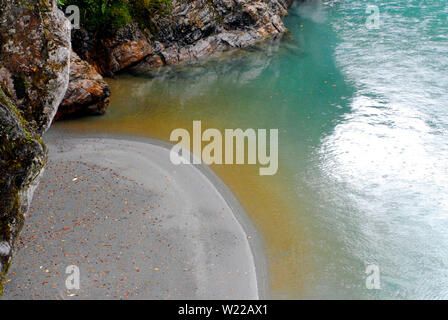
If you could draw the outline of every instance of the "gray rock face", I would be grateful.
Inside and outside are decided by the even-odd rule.
[[[0,51],[0,83],[20,111],[24,119],[32,125],[29,129],[41,134],[48,129],[67,88],[67,77],[69,70],[70,40],[69,29],[69,23],[61,12],[55,8],[55,0],[39,1],[37,5],[35,1],[1,0],[0,27],[1,44]]]
[[[226,44],[230,46],[244,46],[266,36],[284,32],[285,28],[280,18],[287,14],[286,9],[281,3],[276,0],[269,1],[249,0],[231,0],[195,1],[187,2],[176,0],[172,2],[173,10],[169,16],[157,19],[156,25],[158,29],[157,35],[160,42],[168,44],[176,44],[183,47],[194,44],[201,39],[206,39],[210,36],[216,36],[222,34],[226,35]],[[229,33],[235,37],[228,37]]]
[[[156,38],[162,44],[153,50],[154,54],[146,58],[142,65],[153,62],[159,56],[163,64],[170,65],[197,59],[217,51],[222,51],[234,48],[245,48],[263,40],[286,33],[286,29],[281,18],[286,15],[288,6],[292,4],[293,0],[215,0],[186,1],[176,0],[172,2],[173,9],[169,16],[156,19]]]
[[[41,135],[48,129],[67,88],[69,79],[70,53],[71,49],[69,23],[61,12],[56,9],[56,0],[33,1],[29,0],[0,0],[0,282],[0,295],[12,256],[15,241],[21,229],[34,187],[46,161],[45,145],[40,140]]]

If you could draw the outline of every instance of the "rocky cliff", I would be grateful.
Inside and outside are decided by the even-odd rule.
[[[152,54],[148,55],[138,66],[142,68],[155,67],[162,65],[168,65],[195,60],[217,51],[222,51],[237,48],[245,48],[265,39],[283,34],[286,30],[281,18],[287,14],[287,7],[292,1],[281,1],[273,0],[269,1],[249,0],[216,0],[212,1],[173,1],[173,11],[166,17],[162,17],[156,21],[154,35],[151,39],[153,46]]]
[[[38,1],[24,0],[0,0],[0,202],[0,294],[3,287],[6,273],[11,262],[14,244],[23,225],[24,215],[31,200],[33,190],[46,161],[46,149],[40,137],[49,127],[68,86],[70,59],[70,26],[63,14],[56,7],[55,0],[42,0]]]
[[[144,23],[131,23],[115,31],[105,32],[100,34],[82,29],[73,31],[73,47],[79,56],[90,63],[103,75],[111,75],[132,66],[144,69],[156,68],[161,66],[193,61],[217,51],[222,51],[234,48],[242,48],[250,46],[262,40],[283,34],[286,30],[281,18],[287,14],[287,8],[294,0],[171,0],[169,13],[158,13],[151,17]]]
[[[73,49],[86,63],[77,57],[72,60],[72,66],[77,66],[71,73],[69,90],[59,110],[57,118],[78,115],[102,114],[108,106],[110,91],[106,83],[88,67],[87,63],[93,66],[100,75],[111,76],[127,68],[136,73],[144,73],[166,65],[194,62],[215,52],[247,47],[266,39],[281,35],[287,31],[281,19],[287,13],[287,9],[295,0],[171,0],[169,4],[169,9],[131,22],[120,28],[88,31],[84,28],[72,31],[72,39]],[[86,70],[87,73],[80,74],[79,70]],[[67,0],[67,4],[75,3]]]

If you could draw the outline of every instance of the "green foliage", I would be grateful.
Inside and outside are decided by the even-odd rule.
[[[70,5],[75,5],[79,7],[80,11],[80,21],[82,26],[88,30],[93,31],[113,31],[121,27],[130,22],[135,21],[143,25],[147,24],[151,16],[158,13],[163,13],[169,10],[171,0],[58,0],[59,7],[63,10]]]

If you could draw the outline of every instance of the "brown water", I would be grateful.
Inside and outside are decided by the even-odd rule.
[[[272,295],[276,297],[290,297],[293,292],[301,292],[303,285],[302,275],[311,272],[311,267],[306,268],[306,263],[297,263],[306,260],[302,257],[308,252],[302,238],[301,226],[294,217],[300,205],[291,191],[281,183],[285,179],[279,179],[278,176],[288,174],[285,166],[279,164],[279,170],[276,176],[259,176],[259,165],[211,165],[212,168],[231,189],[248,213],[263,237],[266,249],[266,254],[269,264]],[[96,117],[71,121],[62,121],[55,124],[52,130],[61,130],[73,132],[78,134],[87,133],[108,133],[148,137],[168,141],[172,130],[179,128],[186,128],[192,137],[192,121],[202,119],[202,130],[209,128],[215,128],[223,132],[225,128],[238,128],[225,125],[234,121],[229,110],[222,109],[222,115],[214,115],[214,120],[194,115],[198,104],[204,105],[212,104],[215,97],[208,95],[199,100],[186,101],[183,95],[167,95],[165,91],[156,89],[147,90],[147,84],[153,81],[149,79],[121,76],[108,81],[114,94],[107,115],[102,117]],[[143,95],[142,100],[134,99],[141,91]],[[215,121],[218,117],[222,121]]]

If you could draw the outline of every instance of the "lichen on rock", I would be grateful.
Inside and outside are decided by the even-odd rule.
[[[46,149],[40,138],[49,127],[68,86],[71,48],[69,23],[61,11],[57,9],[55,0],[0,0],[0,294],[3,288],[6,274],[11,262],[15,242],[21,229],[33,192],[46,161]]]
[[[41,140],[31,135],[27,131],[24,127],[24,121],[17,109],[0,87],[0,184],[0,274],[1,278],[0,289],[1,293],[5,276],[11,261],[14,243],[22,227],[25,213],[29,204],[30,197],[28,192],[30,188],[39,175],[46,161],[45,147]]]

